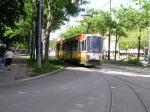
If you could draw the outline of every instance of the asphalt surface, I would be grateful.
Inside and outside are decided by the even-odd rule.
[[[58,73],[45,77],[26,81],[14,83],[9,84],[0,86],[0,112],[150,112],[150,80],[150,75],[142,72],[138,72],[134,70],[127,68],[123,68],[119,66],[106,65],[102,65],[94,68],[88,68],[71,66],[66,68],[62,71]]]
[[[0,85],[1,85],[13,82],[17,80],[23,79],[28,77],[28,71],[26,63],[27,63],[27,59],[23,56],[21,56],[15,55],[15,57],[12,62],[11,69],[12,70],[7,70],[7,67],[4,66],[4,64],[3,62],[2,71],[0,71]]]

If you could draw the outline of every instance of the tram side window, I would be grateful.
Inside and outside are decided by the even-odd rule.
[[[76,51],[78,51],[78,41],[74,42],[76,43]]]
[[[88,37],[87,40],[87,50],[90,51],[91,44],[90,39],[90,37]]]
[[[72,45],[72,50],[75,51],[76,51],[76,46],[74,42]]]
[[[72,43],[72,49],[73,51],[77,51],[78,49],[78,42],[76,41]]]
[[[80,41],[78,41],[78,51],[80,51]]]
[[[64,44],[64,51],[68,50],[67,49],[67,44]]]
[[[60,50],[60,45],[58,43],[56,49],[59,50]]]
[[[64,44],[60,46],[60,50],[64,50]]]
[[[59,50],[63,50],[63,46],[61,44]]]
[[[85,50],[84,49],[84,41],[81,41],[81,51]]]
[[[67,46],[67,51],[71,50],[70,49],[70,43],[68,43]]]
[[[84,50],[86,50],[86,40],[84,40]]]
[[[86,40],[82,40],[84,41],[81,41],[81,49],[82,51],[86,50]]]

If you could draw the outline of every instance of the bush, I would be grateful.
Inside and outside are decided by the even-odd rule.
[[[134,58],[136,59],[131,59],[131,58],[126,61],[129,65],[130,64],[140,65],[142,63],[138,60],[140,59]]]
[[[130,58],[127,60],[124,59],[115,61],[113,60],[104,60],[103,63],[109,63],[123,65],[138,65],[139,66],[140,65],[141,67],[142,63],[140,62],[141,61],[136,58],[132,59]]]
[[[45,73],[51,72],[60,68],[63,66],[63,63],[56,60],[50,60],[48,65],[45,65],[43,62],[41,68],[39,68],[37,64],[29,60],[28,61],[28,67],[31,68],[32,68],[32,72],[36,75],[39,75]]]
[[[61,66],[52,64],[44,65],[43,63],[41,68],[40,68],[37,66],[34,67],[33,72],[37,73],[38,74],[50,72],[56,70],[60,68]]]

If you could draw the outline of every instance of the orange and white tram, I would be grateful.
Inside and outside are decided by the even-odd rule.
[[[102,58],[103,41],[103,39],[102,37],[90,34],[81,34],[74,37],[67,39],[58,41],[56,47],[56,57],[59,59],[66,61],[78,63],[78,64],[82,64],[86,66],[93,66],[99,64],[101,64]]]

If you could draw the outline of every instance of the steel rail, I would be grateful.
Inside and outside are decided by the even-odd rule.
[[[106,111],[104,112],[111,112],[112,106],[112,91],[111,86],[109,82],[106,78],[102,77],[104,78],[106,83],[107,83],[108,87],[108,89],[109,93],[108,91],[109,97],[109,103]]]
[[[146,112],[150,112],[144,101],[144,100],[135,90],[129,83],[128,81],[127,83],[127,81],[123,79],[118,77],[112,76],[112,77],[121,81],[127,85],[133,92],[138,98],[143,106]]]

